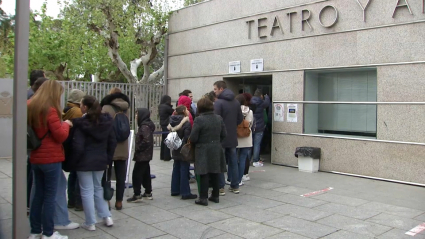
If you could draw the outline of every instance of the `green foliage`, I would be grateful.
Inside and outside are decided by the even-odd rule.
[[[206,0],[184,0],[184,6],[188,6],[191,5],[205,1]]]

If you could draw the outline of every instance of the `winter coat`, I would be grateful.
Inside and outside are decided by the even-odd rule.
[[[180,96],[179,100],[178,101],[178,106],[181,105],[187,106],[186,107],[189,112],[190,112],[189,119],[191,125],[193,128],[194,117],[195,117],[191,108],[192,101],[191,100],[188,96]]]
[[[170,119],[170,123],[167,127],[167,129],[171,132],[177,132],[178,136],[182,141],[182,145],[179,149],[175,150],[172,150],[172,158],[175,160],[182,160],[182,156],[180,153],[182,146],[187,143],[188,138],[190,137],[191,129],[192,128],[189,121],[189,117],[188,116],[184,117],[183,115],[172,115]]]
[[[111,163],[117,143],[115,133],[113,127],[113,120],[109,114],[104,113],[100,115],[97,123],[91,122],[86,115],[81,118],[75,119],[73,121],[74,134],[72,141],[72,154],[71,161],[66,163],[70,171],[101,171],[106,170],[107,166]]]
[[[251,147],[253,146],[252,135],[252,131],[248,137],[238,137],[238,144],[237,148],[246,148]],[[253,113],[248,106],[241,106],[241,110],[245,120],[247,120],[249,123],[250,129],[253,123]]]
[[[150,113],[148,109],[144,108],[140,108],[137,110],[138,118],[137,117],[139,129],[136,135],[135,146],[135,150],[134,154],[133,161],[140,162],[147,162],[152,160],[153,154],[153,147],[154,143],[153,138],[153,134],[155,130],[155,124],[151,121],[150,117]]]
[[[212,112],[208,112],[199,115],[195,120],[190,137],[190,141],[195,145],[195,173],[201,175],[209,173],[223,173],[227,171],[225,158],[221,143],[226,137],[226,128],[222,118]]]
[[[251,102],[249,103],[254,104],[256,108],[254,112],[254,119],[255,123],[251,129],[255,132],[263,132],[266,126],[264,120],[264,109],[270,106],[270,99],[268,95],[266,95],[264,100],[260,98],[262,97],[256,96],[252,97]]]
[[[164,127],[168,126],[170,116],[173,114],[174,110],[172,107],[171,103],[170,105],[171,99],[171,97],[167,95],[164,95],[161,100],[159,107],[158,105],[158,109],[160,120],[160,125]]]
[[[82,117],[83,114],[82,113],[79,105],[77,104],[68,102],[65,108],[64,109],[64,113],[62,117],[63,120],[70,120],[75,118],[79,118]]]
[[[40,139],[44,136],[46,137],[41,141],[41,145],[38,149],[31,151],[30,158],[30,162],[33,164],[43,164],[56,163],[64,161],[65,157],[63,148],[62,144],[67,138],[69,134],[70,126],[66,123],[62,122],[58,115],[57,110],[51,106],[47,115],[47,127],[41,126],[43,127],[33,128],[36,134]],[[26,102],[29,104],[30,100]]]
[[[224,140],[222,144],[223,148],[236,148],[238,144],[237,135],[237,126],[242,122],[243,118],[242,112],[240,107],[240,103],[235,99],[235,95],[231,90],[226,88],[218,97],[214,104],[214,112],[222,117],[227,131],[227,136]]]
[[[128,112],[130,104],[129,98],[125,95],[121,93],[114,93],[116,94],[112,94],[108,95],[102,99],[101,104],[102,109],[102,113],[108,113],[113,119],[118,111],[115,109],[119,109],[119,111],[123,111],[127,116],[129,116],[129,112]],[[114,155],[113,160],[127,160],[129,156],[129,151],[128,140],[123,141],[117,144]]]
[[[64,171],[69,172],[71,171],[70,166],[70,164],[69,164],[72,159],[72,142],[75,130],[75,128],[71,127],[69,132],[69,136],[63,144],[65,155],[65,160],[62,164],[62,167]],[[63,120],[71,120],[73,121],[74,119],[81,118],[83,115],[79,106],[79,105],[72,103],[68,102],[66,107],[63,109],[64,113],[62,117]]]

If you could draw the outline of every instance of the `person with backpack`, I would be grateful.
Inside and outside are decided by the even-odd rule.
[[[192,199],[196,199],[198,195],[191,194],[188,175],[189,173],[190,163],[182,160],[183,158],[180,152],[182,147],[186,144],[189,138],[191,131],[191,126],[189,120],[189,115],[190,113],[184,105],[181,105],[176,108],[176,114],[170,117],[170,122],[167,128],[172,132],[176,132],[178,137],[183,141],[181,145],[177,150],[172,150],[172,154],[174,161],[172,174],[171,187],[171,196],[177,196],[181,195],[182,200]]]
[[[251,162],[252,151],[252,147],[251,147],[248,153],[248,159],[246,160],[244,174],[242,178],[242,182],[251,180],[250,179],[249,174],[249,170]],[[255,112],[256,106],[252,104],[251,103],[252,95],[249,93],[243,93],[243,95],[245,98],[246,105],[247,105],[252,112]],[[251,124],[251,138],[252,136],[252,125],[256,124],[255,123],[255,119],[253,119],[253,121]]]
[[[242,180],[245,171],[246,161],[248,157],[250,151],[252,147],[252,136],[251,127],[253,123],[253,113],[247,105],[244,95],[240,94],[236,96],[236,100],[239,101],[244,119],[242,123],[238,127],[237,131],[238,137],[238,144],[237,148],[239,152],[238,168],[239,172],[238,177],[239,175],[239,185],[241,186],[244,184]]]
[[[138,108],[137,111],[136,120],[138,124],[139,128],[136,136],[135,145],[135,149],[133,159],[135,162],[132,174],[132,178],[133,186],[134,193],[132,197],[127,199],[127,202],[132,203],[139,202],[144,199],[151,200],[153,199],[152,194],[152,186],[150,170],[150,164],[149,164],[153,157],[153,144],[154,146],[153,134],[155,130],[155,124],[151,121],[150,117],[150,113],[148,109],[144,108]],[[141,190],[142,184],[145,191],[142,195]]]
[[[116,146],[116,141],[115,132],[113,128],[113,121],[110,115],[106,113],[101,113],[101,107],[95,97],[91,96],[84,96],[81,102],[81,109],[84,114],[83,118],[73,119],[74,129],[74,133],[72,141],[72,146],[73,152],[70,164],[70,169],[77,172],[81,194],[85,217],[85,222],[80,226],[89,231],[96,231],[96,211],[99,218],[102,218],[105,225],[109,227],[113,226],[113,222],[111,213],[108,209],[108,205],[104,197],[104,191],[102,185],[102,177],[105,171],[112,160]]]
[[[115,150],[113,160],[109,166],[107,174],[107,178],[111,178],[112,170],[112,163],[114,167],[116,179],[116,199],[115,206],[116,210],[121,210],[125,187],[125,182],[127,170],[127,160],[129,156],[128,142],[128,138],[130,134],[130,122],[128,117],[129,113],[130,99],[124,94],[123,94],[119,88],[113,88],[110,92],[110,94],[103,98],[101,102],[102,113],[108,113],[113,119],[113,124],[117,141],[117,146]]]

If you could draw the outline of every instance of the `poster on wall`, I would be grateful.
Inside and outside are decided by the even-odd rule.
[[[275,103],[274,106],[274,121],[277,122],[284,122],[284,105],[279,103]]]
[[[287,104],[287,122],[297,122],[297,104]]]
[[[254,59],[252,60],[251,61],[251,68],[250,66],[251,72],[254,72],[263,71],[264,67],[264,64],[263,59]]]
[[[233,62],[229,62],[229,73],[240,73],[241,71],[241,65],[240,61],[231,61]]]

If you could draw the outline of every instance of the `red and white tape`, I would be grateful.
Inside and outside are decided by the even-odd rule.
[[[404,234],[408,235],[413,236],[414,236],[421,232],[425,230],[425,223],[421,224],[417,226]]]
[[[322,190],[317,191],[308,193],[301,195],[299,196],[304,197],[309,197],[320,194],[326,192],[327,192],[333,189],[332,187],[327,187],[329,188],[326,188]]]

